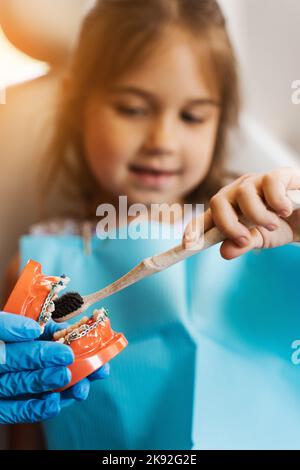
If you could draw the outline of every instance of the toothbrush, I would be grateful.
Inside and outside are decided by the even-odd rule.
[[[215,227],[205,233],[201,243],[193,249],[184,249],[182,244],[178,245],[167,251],[150,257],[143,260],[130,271],[122,277],[111,284],[94,293],[82,297],[77,293],[68,293],[55,301],[56,308],[53,314],[53,319],[57,322],[62,322],[74,317],[82,313],[93,304],[110,296],[134,284],[139,281],[156,273],[163,271],[177,263],[213,246],[225,240],[227,238]],[[293,205],[293,210],[300,209],[300,190],[288,190],[287,194]],[[253,227],[241,218],[240,220],[250,228]]]

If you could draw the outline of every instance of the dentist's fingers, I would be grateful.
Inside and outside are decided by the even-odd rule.
[[[86,400],[89,394],[90,388],[90,382],[87,378],[82,380],[68,389],[62,392],[61,393],[62,407],[69,406],[67,405],[71,404],[70,400],[75,401],[82,401]]]
[[[107,363],[90,375],[88,376],[88,380],[91,382],[98,380],[102,380],[108,377],[110,373],[110,365],[111,364]]]
[[[33,370],[56,366],[66,366],[72,364],[74,360],[74,354],[72,350],[69,346],[55,342],[37,341],[29,341],[31,342],[19,343],[9,343],[5,345],[6,351],[6,360],[4,364],[0,364],[0,374],[11,372],[18,372],[24,370]]]
[[[19,315],[4,312],[0,312],[0,340],[6,342],[22,342],[37,339],[41,334],[41,329],[38,323],[31,319],[27,317]]]
[[[0,398],[6,398],[29,394],[37,394],[55,390],[68,384],[71,380],[72,376],[70,370],[66,367],[50,367],[52,368],[42,369],[34,371],[9,373],[0,375]]]
[[[78,402],[86,400],[88,397],[91,385],[91,382],[104,379],[108,377],[110,371],[110,367],[109,363],[107,363],[92,374],[86,378],[82,380],[70,388],[62,392],[61,393],[61,404],[62,408],[64,408],[71,405],[77,401]]]
[[[46,420],[54,417],[58,415],[61,409],[60,404],[60,393],[52,393],[43,399],[34,399],[21,401],[13,400],[0,400],[0,424],[34,423]]]
[[[57,323],[52,320],[50,320],[45,327],[45,329],[41,337],[39,338],[42,340],[52,340],[54,333],[63,329],[66,329],[71,325],[66,322],[62,323]]]

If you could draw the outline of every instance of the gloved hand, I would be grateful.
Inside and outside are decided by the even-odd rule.
[[[90,388],[90,383],[97,380],[101,380],[108,377],[110,371],[110,367],[109,362],[102,367],[97,370],[89,376],[76,384],[70,388],[66,390],[61,393],[61,408],[63,408],[70,405],[76,401],[82,401],[86,400],[89,394]],[[69,327],[69,323],[61,323],[59,324],[51,320],[47,325],[44,332],[40,338],[42,340],[51,340],[55,332]]]
[[[62,393],[55,393],[51,391],[63,387],[71,381],[71,373],[67,368],[74,360],[73,351],[66,345],[47,340],[52,338],[53,333],[58,329],[67,327],[64,325],[58,325],[53,322],[49,322],[42,336],[38,323],[26,317],[0,312],[0,424],[31,423],[45,420],[57,416],[62,408],[71,404],[76,400],[81,401],[87,398],[90,386],[90,381],[106,377],[109,372],[109,365],[103,367],[90,376]]]

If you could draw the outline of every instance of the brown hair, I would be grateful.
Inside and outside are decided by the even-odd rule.
[[[220,121],[212,163],[206,178],[186,199],[187,202],[207,202],[223,185],[223,165],[228,131],[231,126],[237,124],[239,111],[239,83],[236,62],[232,46],[226,30],[226,22],[217,1],[213,0],[103,0],[98,2],[84,22],[79,41],[70,69],[71,82],[68,90],[63,96],[59,107],[54,138],[50,148],[50,160],[52,164],[51,178],[60,170],[68,180],[68,194],[84,203],[82,216],[88,217],[95,212],[95,205],[104,201],[96,200],[100,193],[99,185],[95,180],[85,160],[82,139],[81,123],[85,102],[90,93],[100,88],[104,89],[111,81],[138,63],[159,39],[163,28],[170,25],[176,25],[203,41],[208,49],[219,81],[221,109]]]

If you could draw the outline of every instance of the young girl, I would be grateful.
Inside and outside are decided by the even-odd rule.
[[[264,248],[299,241],[300,232],[299,213],[291,214],[290,204],[285,195],[287,189],[300,187],[300,172],[287,168],[267,175],[245,175],[224,189],[224,159],[228,129],[237,122],[239,105],[238,81],[235,60],[222,14],[215,0],[102,0],[85,20],[61,105],[52,152],[49,158],[52,185],[59,174],[63,175],[63,187],[72,197],[76,208],[89,221],[94,221],[98,204],[111,202],[118,211],[118,196],[126,195],[129,203],[210,203],[205,216],[205,230],[217,225],[229,239],[222,246],[223,258],[237,258],[229,263],[220,257],[218,248],[212,248],[105,300],[102,304],[110,310],[113,328],[126,334],[130,346],[112,362],[110,379],[93,385],[89,400],[63,410],[59,416],[43,424],[49,449],[123,449],[298,448],[300,440],[300,375],[292,360],[292,344],[300,334],[300,321],[296,274],[299,268],[300,252],[296,245],[253,253],[253,248]],[[174,240],[132,240],[126,237],[126,227],[120,226],[117,239],[100,240],[93,232],[84,244],[80,231],[88,226],[75,221],[63,221],[59,224],[42,224],[21,241],[21,265],[30,257],[41,262],[45,272],[58,273],[65,272],[72,278],[72,289],[84,295],[98,289],[127,272],[141,259],[174,246]],[[250,231],[237,220],[240,212],[258,227]],[[191,246],[195,241],[188,226],[183,243]]]

